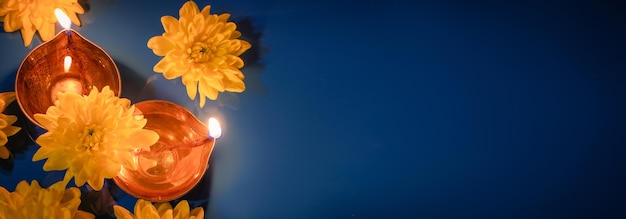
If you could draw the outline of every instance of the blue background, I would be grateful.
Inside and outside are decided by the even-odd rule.
[[[146,1],[95,0],[88,2],[90,10],[80,17],[84,25],[75,29],[108,52],[118,64],[123,81],[123,96],[136,102],[148,99],[171,100],[185,106],[203,120],[214,115],[221,120],[224,132],[212,155],[206,179],[185,199],[204,207],[208,218],[626,218],[626,4],[622,1],[562,1],[558,2],[442,1],[300,1],[270,0],[196,1],[200,7],[211,3],[213,13],[229,13],[253,48],[244,55],[247,91],[240,94],[220,94],[220,98],[202,109],[186,97],[179,79],[169,82],[151,70],[159,60],[146,45],[148,39],[163,32],[159,18],[164,15],[178,16],[178,10],[185,1]],[[13,164],[1,163],[0,184],[11,191],[20,180],[39,180],[50,185],[63,174],[41,171],[42,163],[29,161],[38,147],[28,140],[28,133],[38,133],[24,117],[20,117],[24,131],[9,140],[16,159]],[[20,33],[0,33],[0,91],[12,91],[16,69],[33,46],[24,48]],[[82,208],[118,203],[132,210],[135,200],[109,183],[107,194],[85,192],[83,203],[96,203]],[[14,104],[8,109],[19,114],[19,108]]]

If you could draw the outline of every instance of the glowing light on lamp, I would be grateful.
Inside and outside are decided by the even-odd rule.
[[[72,62],[72,58],[69,56],[65,56],[64,61],[64,72],[68,72],[71,66]]]
[[[222,133],[221,127],[217,119],[216,119],[212,117],[208,120],[209,135],[212,139],[216,139],[220,137],[221,137]]]
[[[69,30],[71,26],[71,21],[70,19],[61,9],[57,8],[54,11],[56,17],[61,26],[65,29],[63,30],[69,31]]]

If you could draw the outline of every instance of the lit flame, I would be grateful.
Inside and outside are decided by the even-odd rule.
[[[65,56],[64,61],[64,72],[68,72],[71,66],[72,62],[72,58],[69,56]]]
[[[212,117],[208,120],[209,135],[212,139],[216,139],[220,137],[221,137],[222,131],[219,123],[218,120]]]
[[[69,30],[71,26],[71,21],[70,19],[61,9],[57,8],[54,11],[56,17],[61,26],[66,30]]]

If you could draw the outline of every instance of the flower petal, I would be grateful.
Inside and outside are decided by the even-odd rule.
[[[0,114],[0,128],[4,128],[8,126],[9,126],[10,123],[6,121],[6,119],[2,117],[7,117],[2,114]]]
[[[94,190],[99,191],[101,190],[104,184],[104,178],[100,177],[91,177],[89,178],[88,178],[87,182]]]
[[[42,148],[44,147],[40,148],[39,148],[33,156],[32,161],[37,161],[45,159],[52,153],[52,151],[46,148]]]
[[[114,210],[114,213],[117,219],[133,219],[133,217],[131,213],[129,211],[122,207],[118,205],[114,205],[116,206],[113,206]]]
[[[24,46],[28,46],[31,44],[35,31],[34,27],[30,26],[25,26],[20,29],[24,43]]]
[[[197,5],[194,1],[187,1],[181,8],[179,12],[180,17],[185,17],[194,18],[192,17],[196,15],[195,14],[199,13],[199,9]]]
[[[0,125],[0,127],[5,127],[14,123],[17,121],[17,116],[12,115],[8,115],[0,114],[0,118],[5,121],[6,126],[5,124],[4,126]]]
[[[27,192],[30,190],[30,186],[26,180],[21,180],[16,187],[15,192],[23,194],[29,193]],[[36,182],[38,181],[32,181],[34,185],[35,184],[38,185]]]
[[[169,16],[164,16],[161,18],[161,22],[166,33],[167,32],[178,32],[179,28],[178,24],[178,20],[172,16],[171,16],[167,15]]]
[[[8,104],[9,103],[13,102],[16,98],[16,97],[14,92],[2,92],[4,93],[0,93],[0,99],[4,101],[4,103]],[[4,110],[3,107],[2,110]]]
[[[210,15],[210,11],[211,7],[212,6],[208,5],[206,6],[202,9],[201,14],[203,14],[205,17]]]
[[[8,150],[4,145],[0,145],[0,158],[3,159],[8,159],[10,155],[9,151]]]
[[[242,54],[246,51],[251,48],[251,44],[248,42],[243,40],[239,40],[240,44],[241,42],[241,46],[240,48],[234,55],[238,56]]]
[[[227,21],[230,17],[231,15],[228,13],[225,13],[218,15],[218,22],[223,22],[221,23],[227,22]]]
[[[59,159],[54,157],[47,159],[45,163],[44,164],[43,169],[46,171],[63,170],[67,168],[68,166],[67,161],[63,159]]]
[[[174,209],[174,211],[173,213],[175,218],[188,218],[189,216],[190,210],[188,202],[186,200],[182,200],[184,201],[179,202]]]
[[[133,131],[132,137],[127,141],[124,143],[132,145],[138,149],[148,149],[159,140],[159,135],[154,131],[145,129],[141,129],[134,132]]]
[[[91,214],[91,213],[80,210],[77,210],[73,216],[73,218],[71,219],[94,219],[95,217],[95,215]]]
[[[204,218],[204,212],[203,208],[199,207],[198,207],[194,209],[190,212],[190,216],[194,217],[198,219],[200,219]]]
[[[232,92],[243,92],[245,89],[245,85],[243,81],[238,77],[236,75],[227,73],[226,76],[227,77],[223,80],[224,84],[225,90]]]
[[[198,82],[196,81],[192,81],[194,82],[188,82],[184,85],[186,85],[187,93],[190,99],[193,100],[194,100],[196,95],[198,86]]]
[[[148,47],[153,50],[154,54],[158,56],[164,56],[170,51],[174,48],[174,44],[172,44],[169,40],[162,36],[157,36],[150,38],[147,44]]]
[[[49,130],[54,129],[56,126],[56,119],[53,118],[44,114],[34,114],[34,119],[42,125],[44,129]]]
[[[161,216],[166,214],[166,211],[172,211],[172,207],[170,203],[168,202],[161,202],[163,203],[158,203],[156,207],[158,212]]]
[[[4,21],[3,24],[5,32],[13,32],[19,30],[22,26],[22,24],[18,16],[18,13],[10,13],[4,17]]]
[[[5,133],[1,132],[0,133],[0,145],[4,146],[8,141],[8,139]]]
[[[43,22],[43,23],[39,29],[38,27],[39,34],[41,37],[43,41],[47,41],[51,40],[54,36],[54,23],[49,23]]]

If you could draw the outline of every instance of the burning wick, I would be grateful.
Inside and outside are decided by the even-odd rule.
[[[65,31],[68,36],[71,34],[70,27],[71,29],[71,20],[61,9],[57,8],[54,11],[56,17],[61,26],[63,27]]]
[[[217,139],[217,138],[221,137],[222,132],[221,127],[217,119],[210,117],[208,121],[209,137],[213,139]]]
[[[64,71],[65,73],[69,72],[69,70],[71,66],[72,62],[72,58],[69,56],[65,56],[64,61]]]

